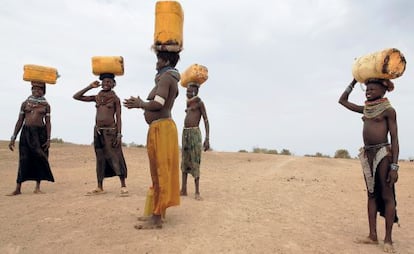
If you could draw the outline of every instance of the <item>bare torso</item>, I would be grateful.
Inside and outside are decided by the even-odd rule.
[[[95,102],[96,110],[95,122],[97,127],[116,127],[119,134],[121,131],[121,106],[119,98],[116,94],[112,89],[114,86],[114,81],[109,78],[105,78],[101,84],[97,81],[92,82],[90,85],[76,93],[73,97],[74,99],[86,102]],[[88,91],[99,86],[102,86],[102,90],[96,95],[85,96],[84,94]]]
[[[194,127],[198,127],[202,114],[201,105],[202,107],[202,102],[200,98],[197,97],[187,102],[186,115],[184,122],[184,127],[187,128]]]
[[[109,103],[105,105],[97,105],[96,118],[96,126],[101,127],[114,127],[115,125],[115,117],[114,119],[115,113],[115,108],[116,103],[114,101],[113,103]]]
[[[372,145],[384,143],[388,143],[388,137],[387,139],[388,129],[386,117],[386,116],[385,112],[378,116],[370,119],[364,117],[362,118],[364,122],[363,129],[363,136],[364,144],[367,145]]]
[[[44,103],[33,103],[28,101],[24,103],[23,108],[25,123],[25,125],[30,126],[44,126],[45,124],[44,118],[45,118],[47,112],[50,112],[50,107],[48,104]]]
[[[116,116],[117,110],[120,110],[120,101],[116,94],[112,91],[106,91],[102,90],[95,96],[96,108],[96,127],[115,127],[117,122]]]
[[[163,107],[159,110],[154,111],[146,110],[144,112],[144,116],[147,123],[149,124],[156,120],[166,118],[171,118],[171,110],[174,104],[175,99],[178,94],[178,87],[177,82],[170,74],[166,73],[160,79],[156,86],[152,89],[147,98],[150,101],[154,100],[155,96],[157,95],[157,91],[161,82],[163,87],[168,87],[168,94],[166,99],[165,97],[165,103]]]

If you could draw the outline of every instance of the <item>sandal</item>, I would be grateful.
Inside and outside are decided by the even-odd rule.
[[[126,187],[121,187],[120,194],[121,197],[125,197],[129,196],[129,193]]]
[[[86,193],[85,196],[92,196],[101,194],[105,194],[107,192],[102,189],[97,188],[93,190]]]
[[[138,230],[155,229],[162,229],[162,224],[154,224],[151,222],[145,222],[147,223],[139,224],[135,225],[134,228]]]
[[[354,241],[355,243],[360,244],[378,244],[378,240],[373,240],[368,236],[369,237],[356,238]]]

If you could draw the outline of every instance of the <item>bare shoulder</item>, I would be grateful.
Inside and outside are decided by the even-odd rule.
[[[115,91],[112,90],[114,97],[117,102],[121,101],[120,100],[119,96],[117,95]]]
[[[179,79],[180,78],[174,77],[176,76],[172,73],[168,71],[161,75],[156,83],[157,83],[156,87],[158,88],[156,89],[171,89],[179,91],[178,90],[178,86],[177,86]]]
[[[205,105],[202,99],[200,97],[199,103],[200,107],[205,107]]]
[[[395,117],[396,115],[396,110],[392,107],[391,107],[384,111],[384,114],[389,117]]]
[[[178,74],[174,73],[176,72],[171,71],[167,71],[160,76],[160,80],[162,80],[178,82],[179,78]]]
[[[201,98],[197,96],[198,97],[196,97],[194,102],[196,103],[197,108],[201,108],[205,105],[204,104]]]

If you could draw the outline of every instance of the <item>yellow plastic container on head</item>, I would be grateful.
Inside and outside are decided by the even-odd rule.
[[[398,49],[394,48],[389,48],[360,57],[356,59],[352,67],[352,75],[357,81],[361,83],[365,83],[369,79],[373,78],[384,79],[394,79],[400,77],[404,73],[406,66],[406,61],[404,56]]]
[[[149,187],[148,191],[147,192],[145,204],[143,215],[144,216],[151,216],[153,213],[153,204],[154,206],[153,196],[154,192],[153,187]]]
[[[186,88],[190,83],[194,83],[198,85],[199,86],[203,84],[208,78],[208,70],[205,66],[197,64],[193,64],[184,71],[181,75],[180,83],[181,85],[182,86]]]
[[[124,74],[124,60],[122,56],[96,56],[92,57],[92,71],[94,75],[99,75],[105,73],[111,73],[115,75],[119,76]]]
[[[37,65],[31,64],[25,64],[23,70],[24,68],[23,80],[26,81],[33,81],[51,84],[56,84],[56,81],[59,76],[56,68]]]
[[[163,46],[165,50],[178,52],[182,50],[183,44],[183,24],[184,16],[183,11],[179,2],[175,1],[159,1],[156,3],[155,18],[155,22],[154,43],[153,47],[157,48]]]

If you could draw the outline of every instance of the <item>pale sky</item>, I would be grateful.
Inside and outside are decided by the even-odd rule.
[[[355,58],[393,46],[402,51],[407,59],[407,69],[403,76],[395,80],[395,90],[387,95],[397,112],[400,146],[400,158],[405,159],[414,155],[414,141],[413,124],[414,108],[411,104],[414,93],[414,77],[411,66],[414,55],[413,14],[414,2],[407,0],[371,0],[367,1],[347,0],[266,0],[258,1],[212,0],[208,1],[182,0],[181,4],[184,11],[184,47],[177,68],[182,71],[195,62],[209,68],[209,79],[200,89],[200,95],[206,106],[210,124],[210,144],[215,151],[237,152],[242,149],[250,151],[255,147],[280,150],[287,149],[296,155],[320,153],[333,156],[337,149],[347,149],[353,157],[362,145],[362,126],[361,115],[347,110],[337,103],[338,98],[352,79],[351,69]],[[153,39],[156,1],[100,0],[3,0],[0,11],[2,94],[0,105],[3,115],[0,133],[0,140],[9,140],[15,125],[21,104],[31,93],[29,83],[22,80],[25,63],[56,67],[61,75],[56,85],[48,85],[46,97],[52,108],[52,137],[79,144],[92,144],[95,113],[95,104],[76,101],[71,96],[97,78],[92,74],[91,57],[102,55],[122,55],[125,60],[125,76],[118,76],[115,91],[122,100],[132,95],[146,97],[154,84],[156,56],[150,49]],[[146,144],[147,127],[141,110],[129,110],[122,107],[123,143]],[[173,113],[181,139],[186,98],[184,89],[180,87],[180,94],[176,101]],[[349,99],[361,106],[366,97],[358,84]],[[93,90],[86,94],[95,94],[100,90]],[[200,125],[204,137],[204,125]]]

